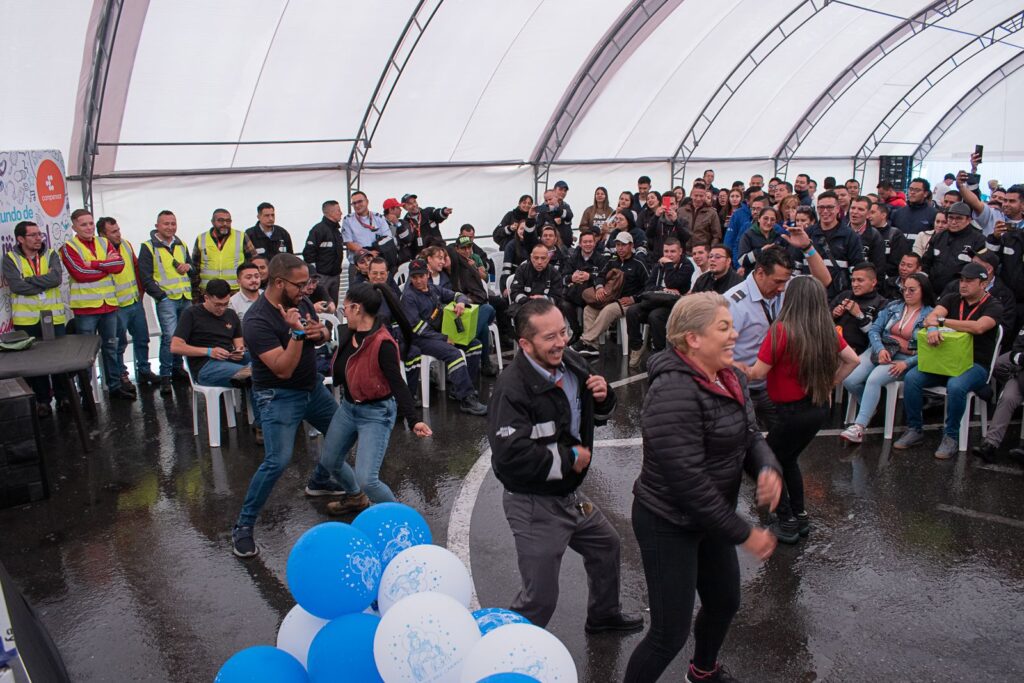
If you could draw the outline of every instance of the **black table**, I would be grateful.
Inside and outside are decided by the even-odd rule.
[[[77,398],[73,380],[74,374],[86,370],[91,371],[100,347],[101,339],[98,335],[80,335],[72,334],[49,341],[37,340],[30,349],[11,352],[0,352],[0,379],[46,375],[54,375],[63,378],[79,435],[86,453],[90,450],[90,443],[84,426],[81,406]],[[83,386],[83,395],[91,412],[94,411],[93,399],[91,389]]]

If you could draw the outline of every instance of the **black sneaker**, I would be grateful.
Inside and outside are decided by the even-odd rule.
[[[461,400],[459,408],[461,412],[477,416],[487,416],[487,406],[480,402],[476,394],[470,394],[470,395]]]
[[[801,538],[806,538],[809,534],[811,527],[808,514],[804,512],[796,514],[796,518],[798,527],[798,533]]]
[[[986,463],[991,463],[995,461],[997,453],[997,446],[991,444],[984,440],[982,443],[972,449],[972,454]]]
[[[255,542],[253,535],[253,528],[249,526],[242,527],[236,526],[232,528],[232,550],[233,554],[241,558],[249,558],[258,555],[259,549]]]
[[[800,537],[798,520],[794,517],[790,517],[786,519],[778,518],[771,526],[771,530],[776,536],[779,542],[787,544],[796,544]]]
[[[147,371],[137,372],[136,378],[138,386],[158,386],[161,380],[160,376],[148,370]]]
[[[162,376],[160,379],[160,394],[164,395],[168,395],[172,394],[173,390],[172,383],[172,378],[169,376]]]
[[[487,362],[482,363],[480,371],[483,376],[488,377],[496,377],[498,373],[497,369],[492,362],[488,359]]]
[[[739,683],[738,679],[732,676],[719,662],[714,671],[703,675],[699,674],[691,662],[688,671],[684,679],[688,683]]]
[[[598,357],[600,353],[599,349],[587,343],[581,339],[571,347],[580,354],[585,357]]]
[[[644,626],[644,621],[642,616],[624,613],[620,613],[615,616],[599,620],[591,620],[588,618],[585,624],[585,632],[591,634],[614,631],[619,632],[629,632],[642,630]]]
[[[1018,447],[1010,450],[1008,454],[1011,458],[1019,464],[1024,466],[1024,448]]]
[[[310,480],[305,487],[305,495],[312,497],[339,496],[347,495],[344,487],[332,480],[318,482]]]
[[[134,401],[137,399],[137,395],[123,386],[118,387],[118,388],[110,390],[108,394],[111,399]]]

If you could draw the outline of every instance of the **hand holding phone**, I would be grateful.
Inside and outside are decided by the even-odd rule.
[[[984,145],[975,145],[974,156],[972,160],[974,164],[978,164],[982,163],[983,159],[983,155]]]
[[[666,195],[662,199],[662,205],[663,209],[667,211],[670,209],[672,201],[672,197]]]

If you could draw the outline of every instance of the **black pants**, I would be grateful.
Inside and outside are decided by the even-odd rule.
[[[776,511],[779,517],[784,519],[805,511],[803,481],[798,462],[799,455],[810,443],[828,419],[829,406],[816,406],[808,399],[794,402],[775,404],[775,424],[768,433],[766,440],[773,451],[782,468],[784,485],[779,504]]]
[[[666,334],[667,320],[674,304],[650,304],[644,301],[640,301],[635,305],[628,308],[626,312],[627,333],[630,350],[640,350],[643,346],[642,324],[648,324],[650,329],[652,348],[654,352],[663,350],[666,345]]]
[[[740,578],[735,546],[727,541],[713,537],[703,532],[686,530],[665,520],[634,499],[632,510],[632,524],[640,548],[648,590],[651,616],[651,628],[631,655],[625,674],[625,682],[648,683],[656,681],[683,647],[688,637],[696,593],[700,595],[701,605],[694,626],[695,647],[693,661],[697,668],[707,671],[714,670],[720,649],[740,602]]]

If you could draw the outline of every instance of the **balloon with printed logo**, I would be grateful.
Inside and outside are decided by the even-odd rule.
[[[465,607],[470,604],[473,588],[470,574],[460,559],[448,550],[434,545],[419,545],[407,549],[398,554],[388,565],[382,574],[378,598],[379,610],[383,616],[401,599],[415,593],[430,591],[446,594],[452,597]]]
[[[510,624],[496,629],[481,638],[465,661],[462,670],[460,683],[475,683],[489,676],[504,673],[518,673],[532,677],[543,683],[577,683],[578,675],[572,656],[558,638],[544,629],[530,624]]]
[[[329,620],[348,613],[360,612],[370,605],[376,597],[382,570],[379,554],[363,533],[349,525],[337,522],[327,522],[318,525],[304,533],[295,544],[289,555],[286,572],[288,584],[294,598],[306,611],[319,618]]]
[[[303,609],[300,605],[296,605],[288,613],[279,627],[276,644],[278,648],[292,654],[305,668],[310,645],[317,634],[329,622],[313,615]]]
[[[309,683],[307,672],[300,662],[292,655],[277,648],[266,646],[255,646],[240,651],[227,660],[216,675],[213,683],[254,683],[264,681],[273,681],[277,683]]]
[[[416,545],[430,544],[432,540],[430,529],[421,514],[412,507],[399,503],[378,503],[361,512],[352,522],[353,526],[365,533],[380,553],[382,562],[385,568],[392,559],[403,550]]]
[[[379,673],[386,683],[413,681],[420,683],[458,683],[464,659],[481,638],[479,630],[469,611],[451,596],[433,592],[423,592],[404,598],[383,616],[374,639],[374,656]]]
[[[333,620],[321,629],[314,639],[309,649],[308,671],[311,683],[333,683],[337,681],[350,681],[362,683],[383,683],[374,658],[374,638],[381,619],[376,616],[360,613],[344,615]]]
[[[497,628],[506,625],[516,623],[523,623],[530,624],[529,620],[514,611],[502,608],[485,608],[474,611],[472,614],[480,629],[482,636]]]

